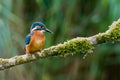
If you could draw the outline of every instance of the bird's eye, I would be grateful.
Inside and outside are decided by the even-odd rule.
[[[42,29],[44,26],[41,26]]]

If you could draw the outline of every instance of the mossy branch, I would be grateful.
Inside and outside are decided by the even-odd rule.
[[[55,46],[53,46],[43,50],[42,50],[41,54],[40,52],[37,52],[31,55],[21,55],[17,56],[7,59],[0,58],[0,70],[2,70],[18,65],[25,63],[26,63],[36,60],[40,58],[46,58],[50,56],[62,56],[73,55],[77,53],[79,53],[79,55],[88,53],[92,53],[95,45],[108,42],[120,41],[120,19],[117,21],[113,22],[113,23],[106,32],[102,33],[100,33],[96,35],[89,37],[78,37],[67,41],[62,44],[59,44]]]

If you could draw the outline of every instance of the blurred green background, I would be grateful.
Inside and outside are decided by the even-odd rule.
[[[85,37],[94,35],[100,32],[103,32],[107,30],[109,25],[114,21],[120,18],[120,0],[0,0],[0,57],[4,58],[8,58],[17,55],[25,54],[24,49],[24,41],[25,37],[29,32],[30,27],[33,22],[35,21],[39,21],[43,22],[46,26],[54,32],[54,34],[50,35],[52,34],[45,33],[46,37],[46,41],[45,48],[46,48],[79,36]],[[36,61],[32,62],[22,65],[16,66],[7,70],[0,71],[0,80],[120,80],[120,42],[116,42],[113,44],[114,43],[109,43],[101,44],[95,47],[94,53],[88,55],[86,59],[82,59],[82,57],[78,55],[75,55],[64,58],[55,57],[51,57],[44,59],[40,59]]]

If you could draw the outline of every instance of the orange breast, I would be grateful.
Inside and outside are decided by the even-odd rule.
[[[30,43],[27,45],[26,46],[26,53],[33,53],[39,51],[41,51],[44,45],[45,41],[45,37],[43,33],[44,32],[38,31],[34,31],[32,36],[31,37]]]

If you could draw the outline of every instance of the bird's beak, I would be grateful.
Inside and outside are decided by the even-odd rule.
[[[54,33],[52,31],[46,28],[45,31],[50,33]]]

